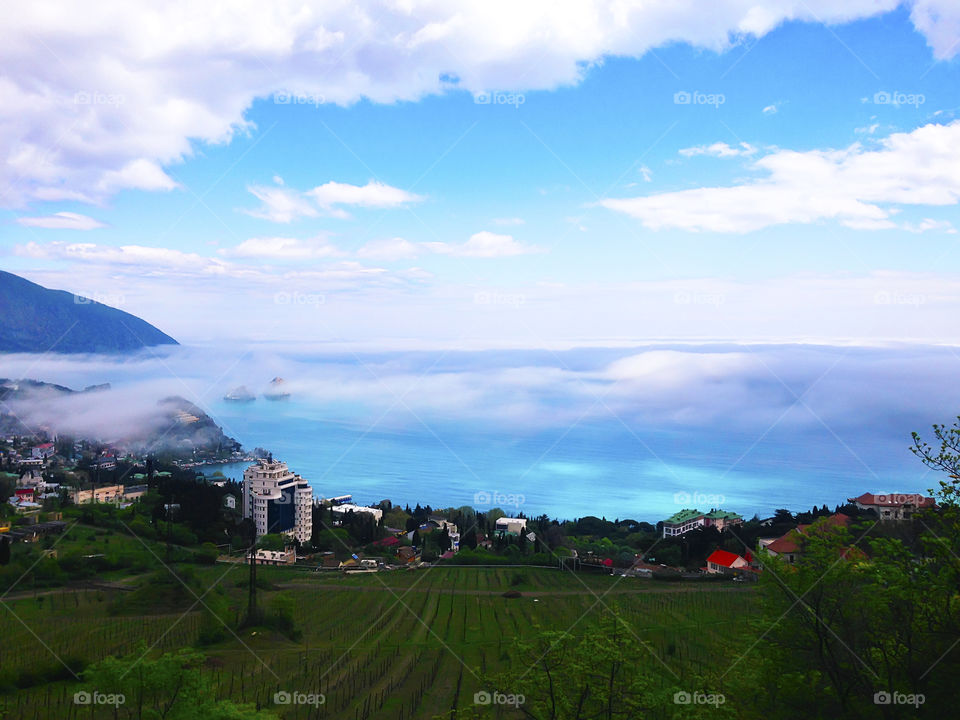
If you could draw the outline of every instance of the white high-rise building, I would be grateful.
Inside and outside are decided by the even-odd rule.
[[[243,516],[254,520],[257,537],[270,533],[283,533],[295,538],[302,543],[310,541],[312,533],[312,490],[307,481],[290,471],[286,463],[270,458],[259,460],[244,471]]]

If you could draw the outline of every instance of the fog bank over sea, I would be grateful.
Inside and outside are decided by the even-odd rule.
[[[835,503],[865,491],[924,490],[937,483],[907,450],[912,430],[924,431],[932,422],[950,422],[960,411],[960,390],[953,381],[960,364],[955,348],[928,346],[844,347],[805,345],[640,345],[633,347],[546,350],[365,352],[279,349],[268,346],[163,348],[130,357],[5,355],[0,363],[0,377],[29,377],[76,387],[109,382],[114,390],[90,399],[100,406],[85,409],[83,419],[92,433],[108,437],[122,409],[177,393],[197,404],[246,447],[264,446],[310,481],[320,497],[350,493],[360,502],[430,503],[435,506],[498,504],[506,510],[570,518],[590,514],[655,521],[685,506],[722,506],[746,515]],[[272,402],[262,397],[268,382],[282,376],[291,398]],[[258,396],[252,403],[230,403],[222,396],[242,384]],[[50,418],[74,431],[72,417]],[[235,476],[242,468],[223,468]]]

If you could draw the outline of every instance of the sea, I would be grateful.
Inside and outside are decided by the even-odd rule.
[[[310,483],[317,498],[351,494],[357,502],[503,509],[506,513],[567,519],[589,516],[655,522],[685,508],[730,510],[746,517],[771,515],[779,508],[835,507],[865,492],[926,492],[940,480],[909,451],[912,430],[930,435],[930,424],[954,422],[960,410],[959,354],[953,347],[898,344],[873,347],[794,344],[769,345],[653,343],[600,348],[477,350],[375,350],[237,343],[152,349],[135,356],[4,356],[5,377],[32,377],[76,388],[110,382],[112,392],[75,396],[55,411],[40,403],[28,403],[17,412],[47,409],[44,419],[56,418],[60,432],[108,437],[147,421],[141,416],[162,398],[177,394],[195,403],[247,449],[265,448]],[[251,403],[228,402],[224,396],[243,385],[257,398]],[[240,479],[245,463],[204,467]],[[271,401],[265,397],[275,376],[290,398]]]
[[[249,404],[215,403],[210,409],[215,419],[247,448],[264,447],[311,483],[316,498],[351,494],[356,502],[367,505],[386,499],[401,505],[429,505],[435,508],[470,506],[481,510],[496,506],[508,514],[570,519],[588,516],[656,522],[685,507],[728,509],[749,517],[767,517],[780,507],[796,511],[826,504],[830,508],[864,492],[923,491],[936,482],[908,450],[908,438],[874,437],[866,427],[861,435],[837,439],[829,429],[801,435],[758,427],[752,431],[727,431],[720,425],[692,430],[655,431],[647,427],[631,428],[619,419],[583,422],[571,427],[517,429],[455,421],[385,428],[326,421],[320,409],[308,402],[259,400]],[[218,471],[239,481],[248,462],[203,467],[206,475]]]

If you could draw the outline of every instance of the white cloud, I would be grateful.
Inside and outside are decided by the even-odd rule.
[[[417,257],[419,250],[417,245],[401,237],[378,240],[369,242],[359,249],[357,254],[360,258],[392,261]]]
[[[847,227],[862,229],[880,229],[897,227],[891,218],[901,205],[932,206],[956,205],[960,198],[960,120],[947,125],[927,125],[908,133],[895,133],[882,140],[878,149],[868,150],[858,142],[842,150],[820,150],[806,151],[776,150],[754,161],[753,169],[765,176],[733,186],[709,187],[630,198],[602,200],[602,206],[633,216],[651,229],[676,228],[685,230],[742,233],[786,223],[810,223],[832,219]]]
[[[324,238],[317,238],[305,240],[295,238],[275,237],[250,238],[233,247],[218,251],[223,255],[232,257],[253,258],[271,260],[298,260],[340,257],[346,254]]]
[[[741,142],[738,146],[731,146],[724,142],[717,142],[710,145],[704,145],[680,149],[679,154],[685,157],[704,155],[723,158],[727,157],[746,156],[752,156],[757,152],[757,148],[745,142]]]
[[[645,182],[652,182],[652,171],[649,167],[645,165],[641,165],[638,171]]]
[[[954,57],[957,53],[960,42],[960,5],[950,0],[914,0],[912,5],[911,18],[917,30],[924,35],[936,58],[942,60]]]
[[[917,233],[922,233],[930,231],[941,231],[950,234],[956,234],[957,231],[949,221],[940,221],[929,218],[926,218],[918,223],[903,223],[902,228],[910,232]]]
[[[306,192],[286,188],[282,178],[274,176],[275,186],[250,185],[247,189],[262,202],[260,208],[243,211],[252,216],[280,223],[288,223],[302,217],[316,217],[322,213],[333,217],[348,218],[349,214],[340,206],[351,206],[371,208],[381,208],[398,207],[404,204],[421,201],[422,197],[377,181],[371,181],[362,186],[331,181]]]
[[[507,217],[505,218],[496,218],[492,220],[493,224],[501,226],[516,226],[525,224],[525,219],[518,217]]]
[[[860,134],[864,134],[873,135],[877,131],[879,127],[879,123],[871,123],[870,125],[855,128],[855,133]]]
[[[186,253],[179,250],[135,245],[111,246],[92,243],[65,243],[60,241],[40,244],[32,242],[14,247],[15,254],[35,259],[64,260],[124,268],[124,271],[147,275],[172,271],[193,274],[223,274],[230,268],[227,264],[214,258],[207,258],[194,253]]]
[[[462,243],[434,242],[423,242],[415,243],[399,237],[382,240],[372,241],[361,247],[357,254],[361,258],[391,261],[414,258],[424,253],[459,257],[480,258],[502,258],[544,252],[543,248],[524,244],[517,241],[510,235],[481,231],[473,235],[466,241]]]
[[[423,197],[383,183],[371,180],[365,185],[361,186],[331,181],[304,193],[311,198],[322,208],[331,209],[337,206],[353,206],[371,208],[386,208],[397,207],[410,203],[422,201]]]
[[[0,6],[0,27],[5,28],[0,63],[0,187],[10,187],[2,201],[13,208],[38,199],[76,199],[98,203],[121,189],[170,190],[178,185],[166,170],[190,156],[198,145],[227,142],[251,127],[245,116],[253,101],[281,90],[344,105],[366,98],[381,103],[416,99],[451,88],[448,78],[457,76],[456,87],[467,91],[548,89],[579,82],[590,66],[612,56],[638,57],[666,43],[678,42],[720,52],[749,36],[761,37],[786,21],[841,23],[888,12],[901,4],[898,0],[752,0],[715,0],[707,13],[694,1],[610,4],[599,0],[533,0],[519,4],[505,0],[478,0],[458,2],[372,0],[364,4],[237,1],[229,5],[181,1],[161,4],[112,0],[96,3],[38,1]],[[913,0],[911,18],[939,59],[956,56],[960,11],[953,0]]]
[[[457,244],[436,242],[422,243],[424,247],[437,254],[477,258],[493,258],[508,257],[543,252],[542,248],[523,244],[517,241],[511,235],[493,233],[488,231],[482,231],[472,235],[465,243]]]
[[[88,216],[71,212],[59,212],[49,216],[29,217],[21,217],[17,219],[17,223],[23,226],[50,229],[90,230],[104,227],[104,224]]]
[[[316,208],[306,199],[296,191],[278,187],[251,185],[246,189],[261,201],[261,208],[243,211],[251,216],[280,223],[288,223],[301,217],[315,217],[319,214]]]
[[[766,115],[770,115],[778,113],[778,104],[772,104],[766,106],[762,109],[762,113]]]

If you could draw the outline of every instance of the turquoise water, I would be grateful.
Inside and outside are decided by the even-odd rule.
[[[771,514],[777,508],[804,509],[825,503],[831,507],[865,491],[892,489],[925,490],[931,483],[901,440],[879,437],[868,427],[858,436],[848,435],[841,443],[827,430],[799,435],[773,430],[757,442],[762,430],[726,432],[720,427],[668,432],[625,426],[619,419],[537,430],[501,430],[492,424],[411,421],[404,426],[381,427],[324,421],[322,408],[299,402],[258,402],[246,405],[216,404],[210,410],[220,424],[247,447],[264,446],[310,482],[319,497],[352,493],[357,502],[370,503],[385,499],[402,504],[429,504],[434,507],[483,506],[486,492],[504,510],[569,518],[588,515],[656,521],[686,506],[722,506],[748,516]],[[207,468],[240,478],[244,464]]]

